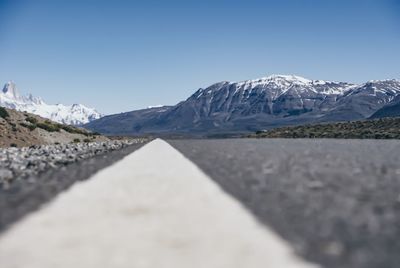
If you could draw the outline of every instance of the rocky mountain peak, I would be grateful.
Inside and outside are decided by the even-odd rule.
[[[8,97],[14,99],[19,99],[20,97],[20,96],[15,83],[12,81],[10,81],[6,83],[3,88],[2,93]]]
[[[65,124],[78,125],[90,122],[103,116],[94,109],[89,108],[81,104],[66,105],[62,104],[56,104],[54,105],[45,103],[41,98],[33,96],[32,94],[25,96],[20,95],[14,82],[12,81],[6,83],[3,89],[0,93],[0,106],[19,111],[23,111],[35,114],[54,121]]]

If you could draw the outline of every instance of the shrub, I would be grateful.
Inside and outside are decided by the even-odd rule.
[[[79,143],[80,141],[80,139],[76,138],[72,141],[75,143]]]
[[[8,112],[5,108],[1,107],[0,108],[0,117],[4,118],[4,119],[8,117],[9,117],[9,113]]]
[[[19,146],[15,143],[11,143],[10,146],[11,147],[17,147]]]
[[[37,128],[37,125],[35,124],[31,124],[33,125],[29,125],[28,127],[30,131],[32,131]]]
[[[277,138],[275,137],[288,138],[333,138],[356,139],[364,139],[368,138],[383,139],[398,139],[400,136],[400,118],[386,118],[384,119],[347,122],[311,125],[311,124],[293,127],[284,127],[272,129],[263,133],[257,132],[251,137]]]
[[[60,128],[64,130],[69,133],[73,133],[74,132],[74,128],[72,126],[66,125],[60,125]]]
[[[83,142],[88,143],[91,141],[90,139],[86,138],[83,140]]]
[[[36,124],[32,124],[20,123],[21,126],[27,128],[31,131],[32,131],[37,128]]]
[[[38,122],[39,121],[35,118],[30,116],[27,116],[25,120],[33,124],[37,124]]]
[[[49,121],[45,121],[44,123],[37,123],[36,125],[37,127],[45,130],[49,132],[57,132],[61,129],[60,128],[58,125],[54,124],[53,124]]]
[[[81,134],[86,136],[90,136],[93,134],[86,131],[87,130],[79,129],[79,128],[68,125],[65,125],[59,124],[59,127],[69,133],[76,134]]]

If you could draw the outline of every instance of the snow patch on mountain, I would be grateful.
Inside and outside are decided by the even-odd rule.
[[[330,95],[335,94],[343,94],[354,86],[353,84],[337,82],[320,80],[311,80],[300,76],[294,75],[280,75],[274,74],[263,78],[231,83],[239,88],[244,87],[245,89],[250,88],[259,87],[261,86],[266,88],[269,87],[280,88],[283,93],[292,88],[296,87],[300,90],[307,91],[305,90],[310,90],[316,93],[326,94]],[[317,90],[316,87],[320,87],[321,90]]]
[[[307,79],[299,76],[293,75],[278,75],[274,74],[267,77],[262,78],[253,80],[247,80],[239,82],[236,82],[237,86],[250,85],[255,86],[260,85],[275,84],[281,86],[287,86],[292,84],[303,85],[308,85],[312,83],[312,80]]]
[[[11,81],[6,83],[3,89],[0,93],[0,106],[21,111],[25,111],[60,123],[72,125],[81,125],[102,117],[102,115],[93,108],[89,108],[81,104],[66,105],[60,104],[56,104],[54,105],[45,103],[41,98],[35,97],[30,94],[28,96],[24,96],[19,93],[14,82]]]
[[[164,106],[165,105],[160,104],[159,105],[155,105],[147,106],[147,109],[158,108],[160,108]]]
[[[239,82],[226,82],[226,81],[214,84],[206,89],[199,89],[195,94],[198,99],[204,94],[211,94],[227,87],[235,89],[233,95],[238,94],[244,95],[246,91],[251,92],[258,89],[262,92],[266,91],[273,95],[275,99],[290,91],[300,95],[309,92],[314,94],[331,95],[342,95],[358,85],[348,83],[318,80],[312,80],[296,75],[279,75],[275,74],[269,76],[257,79],[241,81]],[[248,97],[251,94],[247,94]]]

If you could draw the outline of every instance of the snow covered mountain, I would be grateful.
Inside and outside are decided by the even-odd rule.
[[[41,98],[35,97],[30,94],[27,96],[21,96],[16,87],[15,83],[11,82],[7,82],[0,94],[0,106],[20,111],[24,111],[44,117],[60,123],[74,125],[79,125],[87,123],[99,118],[103,116],[94,109],[85,106],[81,104],[66,105],[60,104],[51,105],[44,102]]]
[[[205,134],[252,131],[286,125],[292,125],[316,122],[329,122],[366,119],[400,95],[400,81],[396,80],[371,81],[361,84],[316,80],[312,80],[293,75],[272,75],[264,78],[239,82],[220,82],[205,88],[201,88],[187,99],[174,106],[157,109],[148,109],[104,117],[85,125],[91,129],[102,133],[111,134],[166,133],[200,133]]]

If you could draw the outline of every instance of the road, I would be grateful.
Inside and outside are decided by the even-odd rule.
[[[308,259],[329,267],[398,267],[400,260],[400,142],[386,140],[337,140],[241,139],[239,140],[204,140],[168,141],[176,148],[195,163],[227,192],[239,200],[257,216],[260,221],[271,227],[292,244],[298,253]]]
[[[103,168],[108,166],[118,161],[127,155],[142,147],[145,143],[138,143],[122,149],[110,152],[64,166],[60,168],[50,169],[40,174],[40,176],[34,175],[26,179],[20,179],[13,182],[7,190],[0,187],[0,232],[6,229],[12,223],[18,220],[28,213],[37,210],[43,204],[51,200],[60,193],[66,190],[76,182],[85,180]]]
[[[215,140],[155,140],[110,166],[96,173],[83,182],[77,183],[35,212],[29,213],[0,235],[0,267],[7,267],[264,267],[398,267],[400,247],[400,190],[400,141],[342,140],[222,139]],[[85,169],[84,165],[74,169]]]

